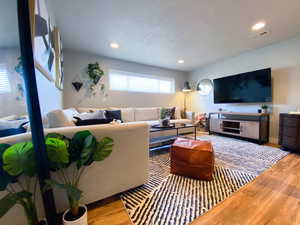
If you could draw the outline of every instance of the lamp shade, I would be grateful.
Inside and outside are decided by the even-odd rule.
[[[184,86],[182,90],[184,92],[191,92],[192,90],[190,85],[188,81],[186,81],[185,83],[184,81]]]

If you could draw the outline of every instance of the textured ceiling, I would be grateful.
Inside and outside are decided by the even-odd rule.
[[[0,6],[0,48],[5,48],[18,47],[19,45],[18,29],[17,10],[17,1],[15,0],[4,0],[6,1],[1,1]]]
[[[235,55],[248,50],[257,48],[295,36],[300,34],[300,0],[294,0],[174,0],[64,0],[50,0],[54,12],[56,21],[61,30],[65,48],[136,62],[168,68],[189,71],[193,70],[201,66],[229,56]],[[267,25],[266,29],[271,30],[268,34],[263,36],[255,35],[251,30],[252,25],[261,20],[266,21]],[[111,49],[109,45],[112,41],[120,44],[120,49]],[[181,58],[185,60],[185,64],[177,64],[177,60]]]

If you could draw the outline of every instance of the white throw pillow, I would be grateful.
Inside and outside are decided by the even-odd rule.
[[[68,109],[64,109],[63,112],[65,114],[68,119],[68,120],[72,121],[74,116],[78,114],[77,110],[74,108],[70,108]]]
[[[96,119],[106,119],[106,111],[102,110],[100,110],[93,112],[89,112],[75,115],[75,117],[77,117],[81,119],[81,120]]]
[[[135,121],[143,121],[158,120],[159,118],[159,116],[160,108],[135,108]]]
[[[70,120],[68,117],[64,112],[63,110],[56,110],[49,112],[47,115],[49,128],[63,127],[74,126],[75,126],[74,122],[73,121],[73,116]]]
[[[23,123],[28,121],[27,119],[24,119],[20,120],[0,120],[0,130],[4,130],[14,128],[19,128],[19,126]]]
[[[98,108],[84,107],[80,107],[76,109],[78,110],[77,111],[80,113],[90,112],[94,112],[100,110],[106,110],[106,108]]]

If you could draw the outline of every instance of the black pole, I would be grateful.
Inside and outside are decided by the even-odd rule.
[[[33,57],[32,41],[31,37],[30,18],[29,4],[28,0],[18,0],[18,14],[19,30],[20,46],[23,65],[24,75],[24,79],[27,103],[27,107],[32,133],[32,141],[34,146],[36,159],[38,168],[38,173],[41,190],[45,187],[45,180],[50,178],[50,171],[48,165],[43,129],[38,93],[36,80],[35,73],[35,69]],[[43,202],[47,220],[49,225],[54,225],[56,222],[56,209],[52,189],[42,193]]]

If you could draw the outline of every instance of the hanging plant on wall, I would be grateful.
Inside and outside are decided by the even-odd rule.
[[[105,73],[98,62],[94,62],[96,63],[89,63],[84,69],[80,71],[80,73],[75,76],[71,83],[73,90],[79,93],[80,91],[80,98],[78,98],[78,103],[76,104],[79,104],[84,101],[88,98],[97,97],[95,96],[99,95],[103,98],[101,98],[102,101],[106,101],[107,97],[105,82],[104,81]],[[97,100],[99,99],[98,97]]]
[[[98,62],[94,63],[92,63],[88,64],[87,72],[89,79],[89,87],[92,95],[96,95],[97,91],[100,90],[103,95],[105,91],[105,86],[103,82],[102,81],[103,75],[104,77],[104,72],[101,68]]]
[[[97,62],[93,64],[88,64],[88,68],[87,72],[89,76],[89,77],[93,83],[95,85],[99,84],[98,83],[104,75],[104,71],[101,68],[98,62]]]
[[[23,65],[23,61],[21,56],[16,60],[18,60],[18,64],[15,66],[15,70],[21,77],[22,80],[24,76]],[[17,101],[23,101],[24,97],[24,88],[22,83],[18,83],[17,86],[17,90],[19,95],[16,98]]]
[[[19,76],[23,77],[24,72],[23,71],[23,66],[22,57],[21,56],[17,58],[18,62],[18,63],[15,67],[15,71],[19,74],[21,75]]]

